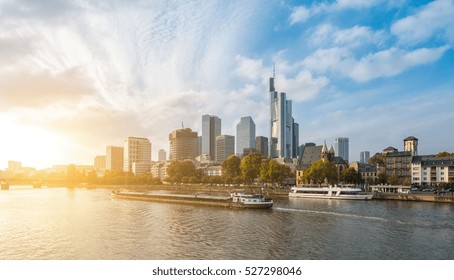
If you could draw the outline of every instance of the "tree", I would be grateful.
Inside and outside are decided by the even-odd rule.
[[[435,156],[438,157],[454,157],[454,153],[451,153],[444,151],[439,153]]]
[[[341,175],[341,181],[345,182],[343,183],[359,184],[363,182],[363,180],[360,173],[355,169],[352,167],[342,170]]]
[[[226,182],[230,183],[235,177],[241,176],[241,170],[240,168],[241,160],[238,156],[230,155],[222,164],[222,176]]]
[[[266,182],[271,182],[272,184],[277,183],[281,183],[291,176],[291,171],[289,167],[279,163],[277,162],[278,161],[266,159],[268,160],[262,162],[261,165],[260,176],[260,180]]]
[[[375,155],[369,158],[368,163],[371,164],[375,164],[384,165],[384,155],[381,153],[376,153]]]
[[[400,181],[398,176],[396,175],[391,175],[390,177],[389,175],[388,182],[389,184],[394,185],[398,185]]]
[[[329,183],[335,183],[337,180],[337,170],[335,164],[331,162],[323,160],[320,160],[313,163],[303,174],[302,180],[308,182],[312,182],[321,186],[326,180]]]
[[[255,179],[257,179],[260,174],[261,165],[262,161],[262,155],[258,153],[252,153],[242,158],[241,162],[240,167],[242,175],[244,181],[248,183],[252,183]]]
[[[185,161],[181,162],[177,161],[172,161],[167,168],[167,173],[170,180],[170,181],[175,182],[182,182],[182,178],[184,177],[188,177],[196,176],[197,174],[195,165],[190,161]],[[188,179],[185,179],[186,182],[188,182]]]

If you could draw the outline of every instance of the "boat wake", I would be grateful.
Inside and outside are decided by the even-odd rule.
[[[363,219],[381,221],[385,222],[389,222],[390,220],[379,217],[360,215],[356,214],[344,213],[325,211],[313,210],[302,209],[288,208],[281,208],[277,207],[273,210],[292,212],[299,212],[304,213],[319,214],[326,215],[339,216],[349,218]]]

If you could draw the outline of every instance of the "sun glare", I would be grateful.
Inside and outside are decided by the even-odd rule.
[[[69,144],[67,140],[56,134],[47,130],[35,126],[19,125],[12,124],[5,127],[5,135],[2,135],[0,151],[1,158],[0,167],[2,169],[7,167],[7,161],[12,160],[22,162],[22,166],[31,167],[41,169],[50,167],[54,164],[61,162],[65,162],[67,148]]]

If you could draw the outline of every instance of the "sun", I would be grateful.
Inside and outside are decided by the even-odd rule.
[[[12,160],[22,162],[22,166],[31,167],[42,169],[50,167],[56,163],[64,161],[69,144],[68,141],[58,134],[37,126],[10,124],[2,124],[2,130],[0,141],[0,169],[6,169],[8,160]]]

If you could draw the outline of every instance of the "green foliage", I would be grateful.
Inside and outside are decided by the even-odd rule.
[[[176,161],[172,161],[167,168],[167,174],[171,182],[178,182],[188,183],[189,181],[189,177],[195,176],[197,174],[195,165],[190,161],[182,161],[184,162]],[[182,180],[185,176],[186,178],[183,182]]]
[[[375,164],[384,165],[384,155],[381,153],[376,153],[375,155],[369,158],[368,163],[371,164]]]
[[[343,181],[345,183],[354,184],[358,184],[363,183],[363,179],[358,171],[351,167],[343,170],[342,169],[341,176],[341,181]]]
[[[289,167],[279,163],[277,162],[278,161],[266,159],[268,160],[262,162],[261,164],[260,175],[260,180],[265,182],[278,183],[282,183],[288,178],[292,176],[291,171]]]
[[[262,155],[258,153],[252,153],[242,158],[241,162],[240,167],[243,179],[245,182],[251,184],[254,180],[258,178],[260,174],[261,165],[262,161]]]
[[[328,161],[320,160],[315,162],[303,173],[302,180],[307,182],[311,182],[320,185],[326,181],[329,183],[333,183],[337,182],[337,170],[335,164]]]
[[[438,157],[454,157],[454,153],[451,153],[444,151],[439,153],[435,156]]]
[[[398,185],[400,182],[399,178],[397,177],[399,176],[394,175],[390,175],[392,176],[389,176],[388,180],[387,180],[389,184],[394,185]]]
[[[228,183],[232,182],[235,177],[241,176],[241,168],[240,170],[241,159],[236,156],[232,155],[231,154],[222,164],[222,177],[224,177],[224,182]]]

